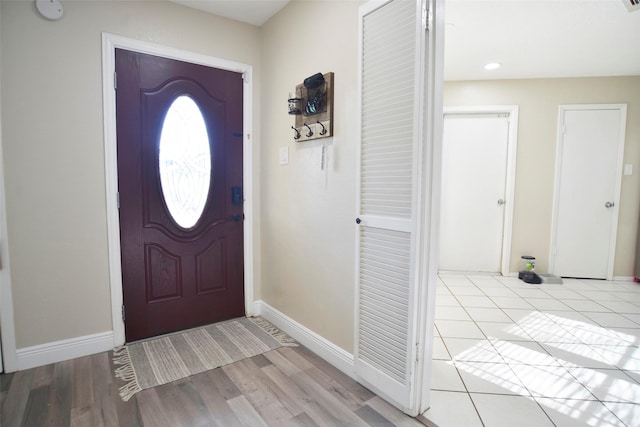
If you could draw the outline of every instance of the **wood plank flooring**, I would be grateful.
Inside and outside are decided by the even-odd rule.
[[[303,347],[284,347],[185,379],[140,392],[127,402],[122,402],[117,389],[124,383],[114,378],[110,351],[103,353],[0,376],[0,426],[7,427],[71,426],[75,427],[148,426],[366,426],[423,426],[418,421],[405,415]]]

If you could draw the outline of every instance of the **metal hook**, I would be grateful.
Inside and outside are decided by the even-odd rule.
[[[322,128],[322,129],[319,133],[319,135],[324,135],[328,132],[327,131],[324,125],[319,121],[317,121],[317,125],[318,123]]]
[[[294,140],[296,140],[300,139],[301,135],[298,129],[292,126],[291,128],[295,131]]]
[[[302,124],[309,129],[309,131],[306,135],[307,138],[308,136],[308,138],[312,136],[313,136],[313,132],[309,125],[308,125],[305,123]]]

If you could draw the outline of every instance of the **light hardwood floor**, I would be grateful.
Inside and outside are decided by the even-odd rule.
[[[114,378],[110,352],[85,357],[0,376],[1,404],[0,420],[3,427],[78,426],[96,427],[119,426],[133,427],[138,426],[345,426],[422,426],[416,420],[405,415],[303,347],[285,347],[175,382],[140,392],[127,402],[123,402],[117,392],[122,382]]]

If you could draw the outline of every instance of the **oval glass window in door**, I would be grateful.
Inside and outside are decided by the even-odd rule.
[[[209,137],[202,112],[191,96],[181,95],[175,99],[168,109],[163,122],[159,146],[159,166],[161,189],[167,208],[174,221],[181,227],[187,229],[194,227],[202,215],[207,201],[211,182],[211,153]]]

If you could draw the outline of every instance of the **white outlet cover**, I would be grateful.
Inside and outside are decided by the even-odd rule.
[[[629,176],[631,176],[633,173],[633,164],[625,164],[624,167],[624,175]]]
[[[279,151],[279,164],[282,165],[287,165],[289,162],[289,151],[288,147],[284,146],[286,147],[281,147]]]

